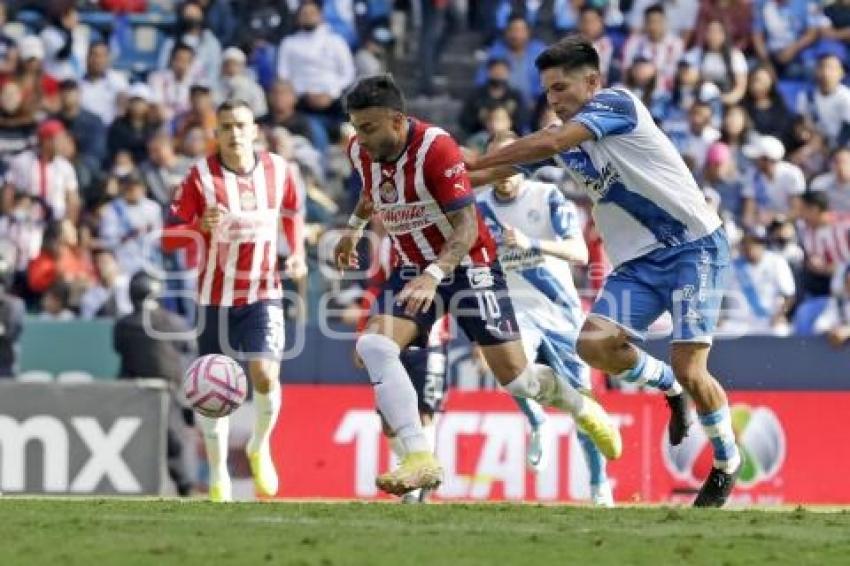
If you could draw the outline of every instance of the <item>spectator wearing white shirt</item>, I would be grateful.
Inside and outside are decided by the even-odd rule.
[[[828,197],[831,209],[839,213],[850,214],[850,147],[840,147],[833,152],[830,161],[830,171],[815,177],[810,184],[810,190],[814,192],[824,192]]]
[[[92,319],[96,317],[107,317],[114,318],[128,314],[133,311],[129,290],[130,277],[122,272],[112,251],[102,249],[95,252],[93,258],[98,277],[98,283],[87,290],[80,299],[80,314],[82,319]]]
[[[780,254],[766,250],[767,238],[765,230],[762,225],[746,230],[741,243],[741,255],[733,261],[730,280],[730,286],[726,301],[725,318],[721,327],[722,331],[755,334],[787,335],[792,331],[787,317],[794,303],[796,287],[792,271],[787,261]]]
[[[75,319],[74,313],[70,310],[71,290],[70,286],[65,282],[60,280],[55,282],[43,295],[41,303],[42,311],[39,316],[39,320],[52,321],[67,321]]]
[[[97,115],[103,122],[108,127],[121,112],[121,105],[118,97],[128,90],[129,84],[125,76],[121,73],[111,68],[111,58],[109,48],[105,42],[99,41],[91,44],[88,51],[86,72],[80,83],[81,103],[84,109]]]
[[[823,311],[816,320],[814,326],[815,332],[826,336],[834,347],[841,347],[850,342],[850,263],[840,271],[832,296]]]
[[[263,117],[268,111],[266,97],[262,88],[246,70],[246,54],[237,47],[229,47],[223,52],[221,74],[212,89],[214,102],[217,105],[229,99],[245,100],[256,117]]]
[[[669,31],[664,9],[659,5],[653,5],[645,9],[643,33],[633,33],[626,42],[623,49],[623,70],[628,69],[636,59],[643,58],[654,63],[659,75],[663,80],[663,86],[669,91],[677,70],[678,63],[682,56],[684,48],[683,40],[675,34]]]
[[[844,73],[842,60],[832,52],[819,57],[816,73],[816,86],[807,91],[800,93],[798,101],[798,112],[813,124],[816,130],[823,135],[831,147],[843,146],[850,142],[850,88],[842,84]]]
[[[699,8],[699,0],[636,0],[633,4],[627,20],[628,26],[633,33],[640,30],[647,9],[654,6],[660,6],[667,17],[670,31],[681,38],[685,44],[689,43],[690,37],[696,25]]]
[[[84,72],[87,52],[92,39],[100,39],[88,26],[80,25],[78,12],[75,6],[69,3],[58,12],[52,19],[52,23],[41,31],[40,36],[43,42],[46,54],[44,70],[59,80],[80,78]]]
[[[168,121],[188,110],[190,103],[190,88],[195,81],[195,75],[192,70],[195,57],[195,50],[186,44],[178,43],[173,48],[169,60],[168,68],[151,73],[148,82],[152,92],[154,101],[163,108],[163,120]]]
[[[174,46],[181,43],[187,45],[193,49],[195,56],[193,60],[192,74],[196,77],[210,78],[216,76],[220,71],[222,59],[222,50],[220,42],[212,31],[204,27],[204,12],[202,6],[194,0],[188,0],[181,5],[177,25],[174,35],[163,43],[159,55],[158,67],[163,70],[168,66]]]
[[[104,245],[114,253],[122,272],[130,276],[143,268],[146,263],[159,261],[154,246],[150,241],[150,234],[162,228],[162,209],[156,202],[145,196],[146,188],[140,176],[131,173],[120,180],[121,196],[111,201],[104,209],[100,229],[100,238]]]
[[[689,129],[684,139],[683,147],[679,148],[680,152],[694,171],[699,172],[703,170],[709,148],[720,139],[720,132],[711,125],[712,119],[712,106],[706,102],[697,99],[692,105],[688,114]]]
[[[355,80],[355,69],[352,55],[346,41],[324,22],[321,10],[314,0],[307,0],[301,4],[297,13],[298,31],[294,34],[283,39],[279,47],[277,72],[278,78],[290,81],[299,99],[299,108],[305,111],[322,115],[330,118],[329,126],[338,124],[343,118],[341,99],[344,90]],[[337,133],[330,126],[328,131],[333,135]]]
[[[699,70],[703,80],[713,82],[722,91],[721,100],[727,106],[738,104],[744,96],[747,88],[748,70],[747,62],[742,52],[732,45],[728,32],[721,20],[713,20],[707,24],[704,42],[689,51],[687,57],[692,60]]]
[[[42,123],[37,130],[38,142],[36,151],[25,151],[13,158],[6,174],[7,189],[14,193],[20,191],[26,192],[41,200],[48,208],[53,219],[68,218],[76,222],[79,214],[79,199],[77,178],[73,167],[69,161],[57,154],[56,144],[59,136],[67,135],[64,127],[60,121],[51,119]]]
[[[755,138],[742,149],[744,156],[753,161],[755,167],[742,193],[744,199],[743,224],[750,226],[769,223],[778,215],[784,215],[794,219],[799,215],[800,197],[805,192],[806,186],[804,174],[798,166],[783,160],[785,149],[781,141],[771,136],[760,136]]]
[[[605,32],[605,17],[601,8],[587,4],[581,8],[578,26],[579,33],[591,41],[599,56],[600,66],[600,70],[603,80],[603,84],[607,84],[608,76],[611,70],[611,64],[613,60],[614,46],[612,41]]]

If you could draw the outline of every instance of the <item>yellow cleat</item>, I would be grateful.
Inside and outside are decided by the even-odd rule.
[[[590,436],[596,446],[609,461],[619,458],[622,453],[622,441],[618,427],[615,426],[607,412],[594,400],[589,397],[585,397],[581,416],[575,417],[577,425]]]
[[[225,481],[220,481],[210,484],[209,489],[209,500],[214,503],[225,503],[232,502],[232,486],[229,478]]]
[[[404,457],[399,466],[394,470],[381,475],[376,478],[376,484],[378,488],[387,493],[399,496],[420,488],[431,490],[435,489],[441,484],[443,476],[443,469],[432,453],[424,451],[411,453]]]
[[[262,449],[256,452],[246,452],[254,480],[255,492],[259,495],[270,497],[275,495],[278,490],[278,478],[270,453],[268,449]]]

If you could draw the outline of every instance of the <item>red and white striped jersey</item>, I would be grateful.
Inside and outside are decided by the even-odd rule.
[[[362,192],[374,207],[374,212],[381,220],[391,239],[398,259],[397,264],[424,266],[436,260],[453,229],[446,214],[474,203],[474,196],[458,145],[443,129],[410,118],[407,148],[395,162],[373,162],[355,137],[349,145],[349,156],[362,181]],[[489,265],[496,256],[494,242],[481,216],[477,212],[478,236],[467,257],[462,261],[461,265]]]
[[[799,231],[801,243],[805,253],[809,257],[817,257],[830,264],[839,265],[850,263],[850,215],[841,215],[833,214],[830,222],[815,228],[810,227],[804,222],[799,222]]]
[[[167,251],[190,245],[194,239],[185,230],[198,231],[199,220],[206,208],[218,206],[228,211],[212,234],[202,234],[204,244],[199,263],[198,293],[200,305],[242,306],[266,299],[278,299],[283,295],[277,265],[278,230],[281,225],[292,253],[303,253],[303,221],[301,201],[288,162],[278,155],[259,151],[254,169],[245,175],[240,175],[226,168],[216,154],[201,160],[193,167],[174,197],[170,209],[173,219],[163,236],[163,248]]]

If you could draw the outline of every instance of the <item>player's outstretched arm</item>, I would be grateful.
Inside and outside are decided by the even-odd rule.
[[[508,166],[500,167],[479,170],[470,171],[468,175],[472,187],[482,187],[510,177],[517,173],[515,168]],[[467,168],[472,163],[476,159],[466,160]]]
[[[490,152],[468,164],[468,168],[472,171],[477,171],[527,163],[532,163],[545,160],[567,149],[595,138],[590,130],[576,122],[570,121],[565,124],[545,129],[523,137],[509,144]]]

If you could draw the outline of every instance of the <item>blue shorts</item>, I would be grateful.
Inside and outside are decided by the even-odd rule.
[[[415,266],[402,266],[395,269],[385,283],[376,301],[377,307],[376,313],[413,321],[420,328],[414,345],[425,346],[433,323],[447,313],[452,314],[469,339],[484,347],[519,340],[519,329],[508,291],[504,273],[497,261],[489,266],[471,267],[458,267],[439,284],[434,301],[428,311],[409,316],[404,312],[405,306],[396,303],[395,298],[408,282],[418,276],[422,270]]]
[[[614,321],[637,337],[642,338],[649,327],[663,312],[669,311],[673,318],[673,341],[711,343],[718,320],[722,300],[730,270],[730,249],[725,233],[721,228],[709,235],[689,243],[673,247],[662,248],[618,266],[606,280],[603,288],[592,309],[592,314]]]
[[[400,358],[403,365],[407,372],[416,391],[420,414],[433,414],[442,411],[448,389],[447,360],[447,345],[424,348],[408,348],[402,351]]]
[[[284,343],[284,326],[282,305],[280,300],[262,300],[248,305],[232,307],[204,306],[198,322],[202,329],[198,339],[199,355],[216,354],[223,354],[240,361],[260,358],[280,361],[283,355]]]

